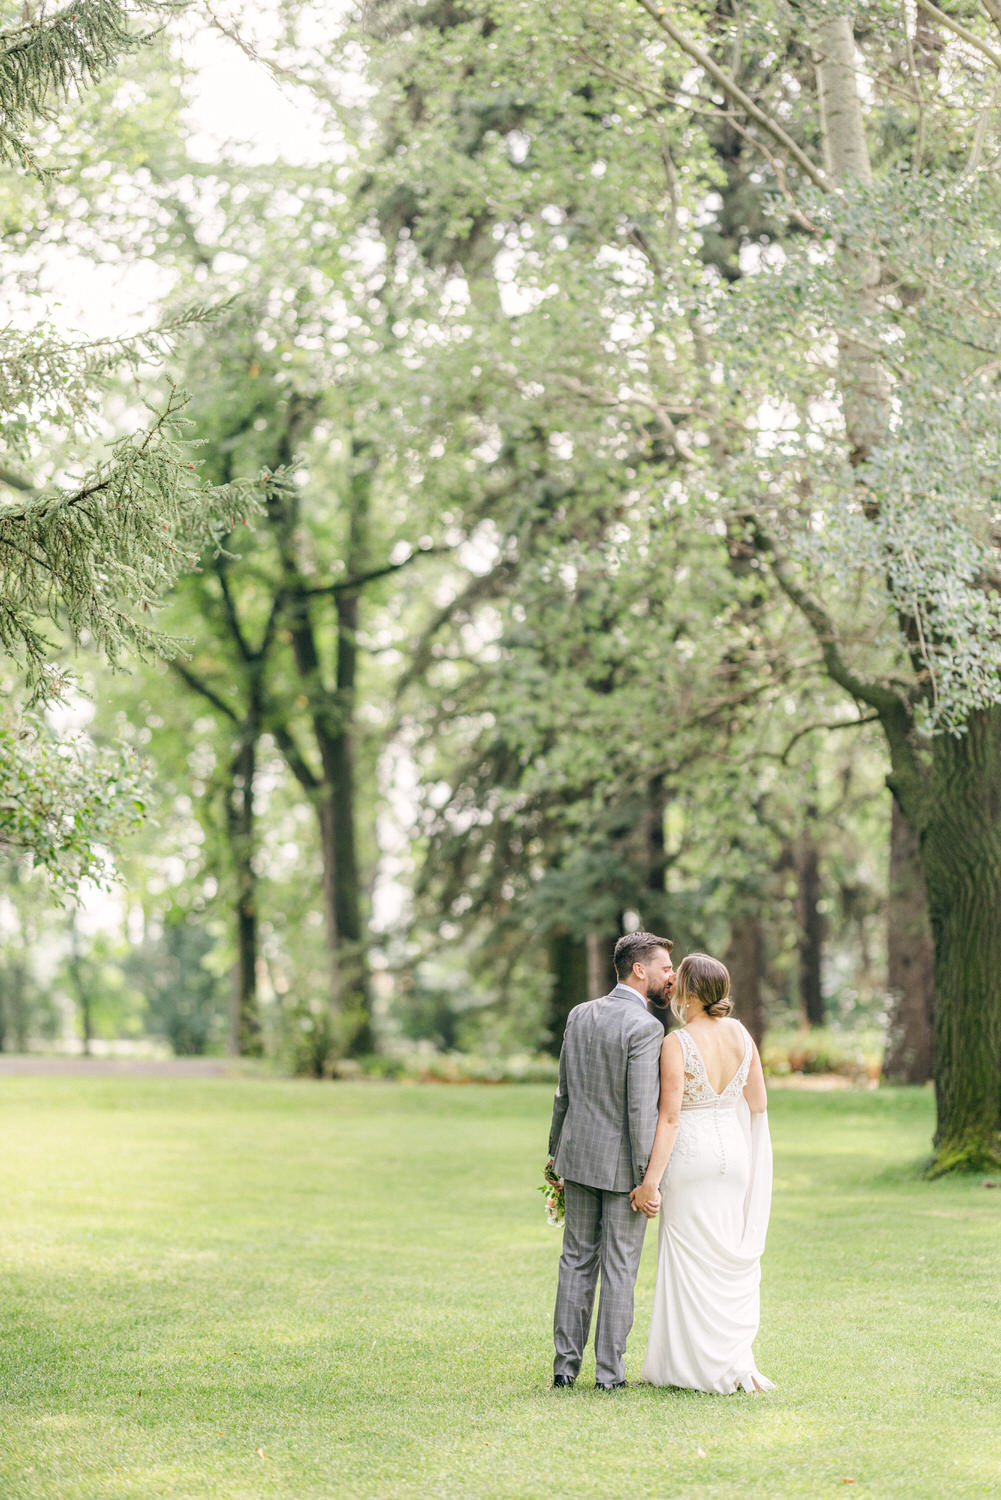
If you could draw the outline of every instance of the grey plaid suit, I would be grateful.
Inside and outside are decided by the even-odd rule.
[[[646,1224],[644,1214],[632,1210],[628,1194],[643,1179],[655,1132],[659,1100],[659,1057],[665,1029],[647,1010],[643,995],[619,983],[608,996],[575,1007],[567,1020],[548,1147],[565,1185],[566,1213],[554,1321],[554,1375],[577,1376],[588,1336],[599,1273],[602,1285],[595,1336],[596,1382],[612,1384],[623,1380],[625,1344],[633,1322],[633,1296]]]

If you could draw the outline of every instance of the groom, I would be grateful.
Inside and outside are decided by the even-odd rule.
[[[609,995],[574,1007],[567,1019],[548,1149],[565,1189],[565,1221],[554,1321],[554,1388],[573,1386],[582,1363],[600,1269],[601,1291],[595,1336],[596,1388],[605,1391],[624,1386],[624,1350],[633,1319],[633,1296],[648,1212],[656,1214],[659,1193],[641,1186],[655,1133],[659,1100],[659,1061],[665,1026],[647,1010],[647,1002],[666,1007],[673,989],[672,942],[645,931],[620,937],[612,957],[618,982]],[[634,1208],[629,1193],[638,1185]]]

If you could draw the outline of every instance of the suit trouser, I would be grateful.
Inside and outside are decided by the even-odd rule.
[[[554,1320],[554,1375],[577,1376],[589,1333],[595,1294],[600,1270],[601,1288],[595,1336],[596,1381],[605,1385],[623,1380],[625,1347],[634,1317],[634,1288],[640,1261],[647,1218],[631,1208],[629,1195],[565,1181],[565,1217]]]

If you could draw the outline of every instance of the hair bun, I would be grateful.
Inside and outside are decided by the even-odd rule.
[[[713,1019],[729,1016],[733,1009],[733,1003],[729,997],[730,977],[728,970],[720,961],[704,953],[691,953],[683,959],[677,971],[675,994],[672,1000],[672,1009],[679,1018],[689,998],[696,1000],[702,1013]]]

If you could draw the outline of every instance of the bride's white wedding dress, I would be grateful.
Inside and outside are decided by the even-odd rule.
[[[657,1386],[675,1386],[716,1393],[774,1389],[773,1384],[757,1370],[751,1348],[759,1326],[760,1263],[770,1212],[772,1158],[767,1113],[751,1115],[743,1095],[753,1054],[752,1040],[746,1030],[744,1056],[736,1073],[719,1095],[711,1087],[698,1047],[685,1029],[675,1032],[684,1053],[684,1086],[678,1134],[662,1186],[656,1288],[643,1379]]]

